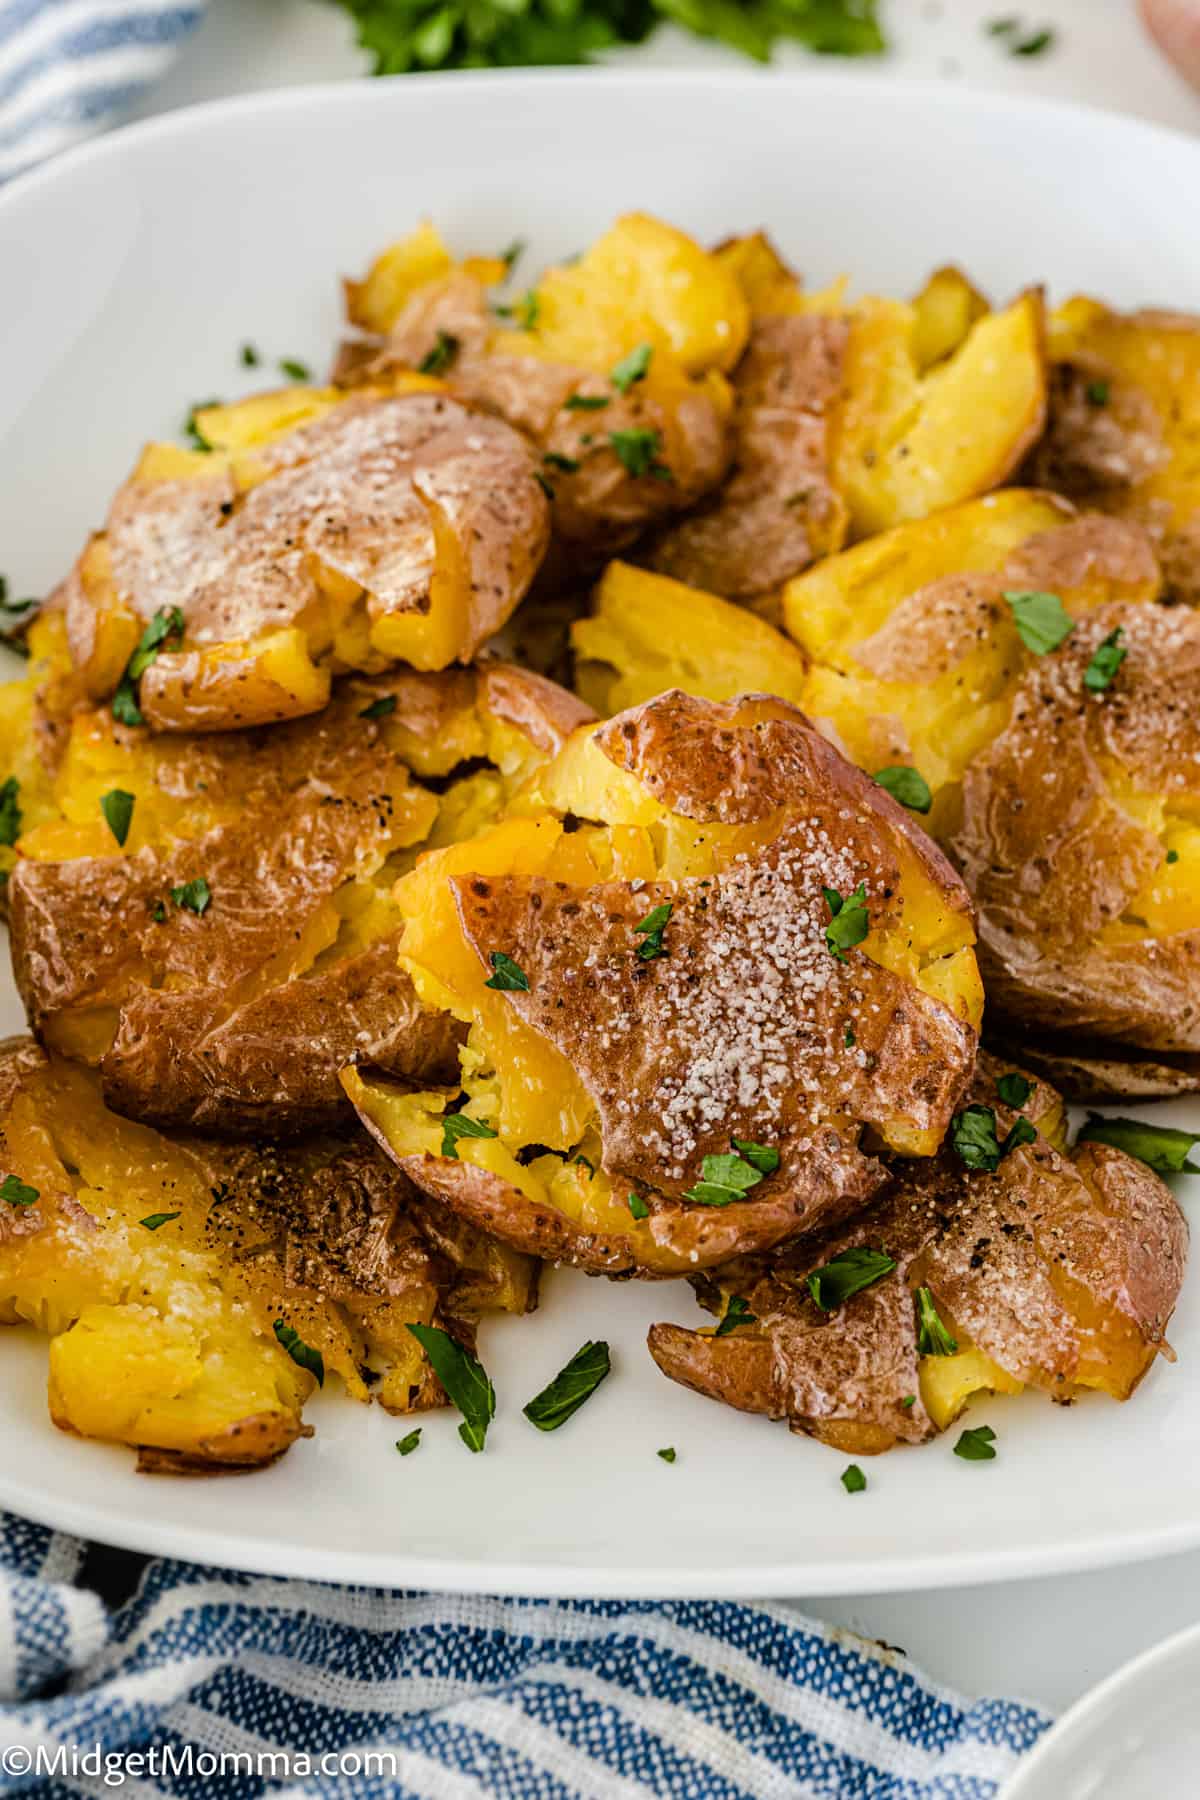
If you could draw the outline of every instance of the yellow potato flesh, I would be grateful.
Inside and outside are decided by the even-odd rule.
[[[924,1356],[919,1360],[918,1371],[921,1402],[938,1430],[943,1432],[958,1416],[976,1394],[1020,1394],[1024,1383],[1009,1375],[982,1351],[974,1347],[964,1346],[953,1356]]]
[[[914,318],[912,341],[912,353],[919,372],[923,373],[956,352],[965,340],[972,326],[990,310],[987,302],[962,272],[953,267],[943,267],[932,274],[913,302]]]
[[[792,642],[764,620],[713,595],[618,561],[609,564],[595,592],[593,615],[572,625],[571,638],[576,658],[576,689],[597,712],[608,716],[674,687],[699,697],[721,700],[762,691],[799,704],[803,691],[807,662]]]

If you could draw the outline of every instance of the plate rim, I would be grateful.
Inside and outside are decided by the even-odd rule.
[[[52,1528],[136,1552],[207,1563],[258,1574],[465,1593],[665,1599],[816,1597],[981,1585],[1134,1564],[1200,1548],[1200,1516],[1172,1525],[1098,1533],[1060,1544],[935,1550],[886,1560],[863,1555],[747,1566],[729,1562],[658,1571],[618,1562],[602,1568],[570,1562],[488,1561],[408,1552],[305,1545],[138,1515],[130,1519],[68,1494],[45,1495],[8,1473],[0,1473],[0,1506]],[[1200,135],[1083,102],[952,87],[932,79],[899,79],[881,70],[644,69],[595,67],[436,73],[417,84],[405,75],[312,83],[206,101],[118,127],[15,177],[0,194],[0,241],[17,225],[35,220],[41,194],[60,189],[100,165],[139,157],[161,142],[200,139],[222,124],[291,113],[310,126],[315,111],[405,108],[397,84],[416,108],[436,106],[442,96],[480,89],[517,95],[532,90],[609,89],[616,105],[622,93],[692,93],[700,106],[706,94],[758,94],[766,83],[785,94],[880,102],[912,111],[926,108],[967,120],[1034,120],[1119,147],[1136,142],[1200,164]]]

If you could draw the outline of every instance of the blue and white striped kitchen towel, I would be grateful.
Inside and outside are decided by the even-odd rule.
[[[784,1607],[708,1602],[538,1601],[396,1593],[246,1575],[161,1560],[148,1563],[133,1597],[113,1612],[79,1582],[86,1546],[10,1516],[0,1515],[0,1793],[61,1798],[117,1790],[201,1800],[237,1800],[262,1793],[342,1796],[353,1800],[647,1800],[803,1800],[987,1800],[1049,1723],[1037,1710],[1011,1701],[968,1701],[926,1680],[900,1653],[803,1620]]]
[[[166,66],[204,12],[204,0],[0,0],[0,182],[5,180],[119,118]]]

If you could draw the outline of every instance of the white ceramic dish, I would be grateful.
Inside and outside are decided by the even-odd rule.
[[[650,207],[709,238],[762,222],[814,283],[849,269],[860,286],[910,291],[934,264],[953,258],[999,294],[1041,276],[1056,294],[1089,287],[1116,301],[1200,308],[1200,250],[1180,211],[1200,187],[1200,143],[1102,114],[846,77],[550,75],[409,79],[278,94],[178,113],[74,154],[0,198],[0,562],[19,591],[38,591],[59,578],[145,437],[176,433],[193,399],[248,390],[237,347],[248,337],[274,354],[325,363],[338,326],[337,279],[427,212],[465,249],[530,239],[529,265],[575,250],[623,208]],[[965,1464],[943,1442],[871,1463],[869,1491],[850,1499],[837,1480],[846,1459],[765,1422],[734,1415],[661,1379],[643,1347],[650,1321],[699,1317],[686,1285],[610,1284],[562,1272],[547,1278],[540,1317],[486,1326],[481,1347],[501,1399],[486,1455],[468,1456],[449,1414],[425,1417],[421,1453],[400,1461],[395,1420],[327,1394],[310,1413],[318,1433],[271,1470],[236,1481],[139,1480],[128,1453],[60,1436],[45,1414],[45,1346],[29,1333],[5,1334],[0,1402],[0,1506],[109,1542],[247,1568],[334,1579],[549,1594],[796,1595],[981,1581],[1130,1560],[1200,1544],[1200,1279],[1187,1286],[1173,1332],[1180,1364],[1159,1364],[1130,1408],[1095,1400],[1064,1414],[1034,1396],[989,1409],[1001,1451],[994,1464]],[[562,1434],[541,1436],[518,1409],[588,1336],[611,1341],[616,1374]],[[0,1026],[19,1029],[19,1008],[5,977]]]
[[[1054,1726],[1004,1789],[1000,1800],[1176,1800],[1195,1794],[1200,1763],[1200,1722],[1195,1701],[1200,1685],[1200,1626],[1180,1633],[1138,1656],[1083,1697]]]

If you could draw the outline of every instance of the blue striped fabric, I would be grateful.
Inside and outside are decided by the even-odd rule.
[[[0,1794],[98,1795],[120,1775],[141,1791],[197,1800],[238,1800],[265,1792],[378,1799],[633,1800],[648,1794],[678,1800],[859,1800],[988,1800],[1049,1723],[1036,1709],[1010,1701],[969,1701],[926,1680],[900,1653],[803,1620],[786,1608],[711,1602],[539,1601],[392,1593],[254,1576],[165,1561],[148,1563],[135,1596],[113,1614],[77,1582],[85,1550],[77,1541],[0,1514]]]
[[[204,0],[0,0],[0,182],[118,119],[165,67],[204,12]]]

